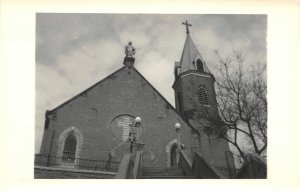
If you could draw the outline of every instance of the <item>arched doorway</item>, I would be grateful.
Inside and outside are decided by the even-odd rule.
[[[170,166],[172,167],[173,166],[177,166],[177,153],[176,152],[177,144],[176,143],[172,145],[170,152]]]
[[[167,165],[168,167],[175,166],[176,164],[176,151],[177,143],[177,139],[174,139],[170,141],[166,146],[167,161]]]

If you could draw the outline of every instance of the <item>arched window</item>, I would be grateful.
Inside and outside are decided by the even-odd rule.
[[[76,136],[72,133],[70,134],[69,134],[65,140],[65,142],[63,152],[63,157],[62,161],[64,162],[73,163],[75,159],[76,152],[77,142]]]
[[[202,61],[199,59],[197,59],[196,62],[197,70],[203,72],[204,72],[203,65]]]
[[[206,87],[204,85],[200,85],[198,89],[197,96],[198,94],[198,99],[200,103],[200,104],[207,105],[208,105],[208,93]]]
[[[73,163],[70,165],[77,165],[79,161],[74,159],[79,159],[83,144],[84,140],[83,136],[79,129],[75,128],[77,127],[72,126],[67,128],[62,132],[61,132],[57,141],[58,147],[56,157],[57,155],[58,159],[62,166],[63,166],[68,162]]]

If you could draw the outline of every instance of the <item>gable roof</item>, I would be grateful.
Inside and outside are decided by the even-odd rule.
[[[86,89],[80,93],[69,99],[50,111],[46,112],[50,115],[53,111],[54,112],[80,96],[82,96],[86,95],[88,91],[101,84],[105,82],[106,80],[111,78],[118,73],[125,69],[127,69],[127,66],[124,66],[122,67],[111,74],[105,78]],[[199,133],[197,129],[196,129],[192,126],[186,121],[182,118],[180,114],[166,99],[143,75],[133,66],[131,68],[148,84],[150,88],[152,88],[157,95],[167,104],[169,108],[177,114],[179,118],[187,124],[187,126],[188,126],[193,129],[198,133]]]
[[[195,59],[200,59],[203,64],[203,66],[204,72],[209,73],[211,73],[200,53],[199,51],[192,40],[189,34],[187,34],[186,39],[181,57],[179,64],[180,69],[180,73],[191,70],[196,70],[195,62],[193,65],[193,61],[197,60]]]
[[[80,96],[84,96],[88,91],[101,84],[108,79],[112,78],[112,76],[113,76],[119,72],[126,67],[124,66],[122,67],[111,74],[98,82],[88,88],[71,98],[61,104],[50,111],[48,112],[54,112],[68,103],[72,101]]]

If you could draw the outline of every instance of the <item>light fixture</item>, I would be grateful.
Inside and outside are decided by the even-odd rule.
[[[141,122],[141,118],[140,117],[136,117],[135,119],[135,123],[140,123]]]
[[[181,126],[180,123],[176,123],[175,126],[175,131],[178,132],[181,130]]]

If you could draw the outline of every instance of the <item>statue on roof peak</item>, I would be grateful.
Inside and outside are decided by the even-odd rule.
[[[129,44],[125,46],[125,51],[126,57],[133,57],[135,53],[135,49],[132,45],[132,41],[131,40],[127,43]]]

